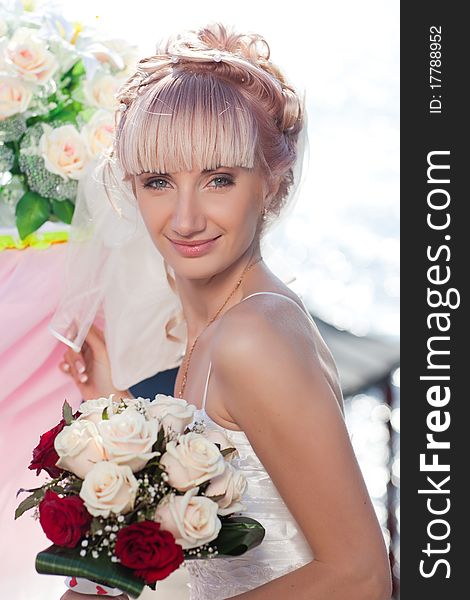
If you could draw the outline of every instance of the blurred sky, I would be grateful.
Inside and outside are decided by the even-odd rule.
[[[109,0],[86,0],[81,2],[55,1],[67,18],[93,24],[113,37],[122,37],[138,46],[143,55],[152,54],[158,41],[182,29],[193,29],[212,21],[221,21],[235,26],[238,30],[259,32],[271,46],[271,60],[279,65],[298,89],[306,94],[310,156],[303,186],[293,212],[277,234],[277,239],[297,276],[296,288],[313,311],[329,322],[358,334],[374,333],[395,338],[398,334],[399,260],[398,255],[399,213],[399,0],[311,1],[290,0],[283,3],[240,0],[229,3],[204,0],[163,2],[136,0],[120,3]]]

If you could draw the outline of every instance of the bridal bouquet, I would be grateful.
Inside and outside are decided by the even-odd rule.
[[[43,5],[35,11],[24,8],[19,1],[7,8],[0,8],[0,225],[19,233],[20,241],[16,241],[16,235],[11,235],[10,245],[21,247],[26,236],[33,244],[34,232],[46,222],[71,223],[78,183],[88,163],[100,153],[110,147],[114,133],[114,112],[118,104],[114,95],[137,65],[137,48],[119,39],[110,38],[96,30],[68,20],[59,13]]]
[[[205,430],[204,423],[194,421],[194,407],[183,400],[160,394],[153,401],[143,398],[101,398],[83,402],[75,414],[65,400],[63,407],[63,417],[59,424],[41,436],[29,467],[39,473],[44,469],[51,479],[38,488],[18,491],[31,493],[17,508],[15,518],[33,508],[46,536],[54,543],[36,556],[36,569],[40,573],[85,577],[98,583],[116,587],[138,598],[146,584],[154,590],[157,581],[166,578],[186,560],[241,554],[261,543],[265,533],[258,521],[236,514],[244,509],[242,499],[247,482],[232,460],[237,453],[222,432]]]

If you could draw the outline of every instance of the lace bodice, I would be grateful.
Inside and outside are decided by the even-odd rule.
[[[222,600],[255,588],[312,561],[313,555],[304,536],[251,445],[244,432],[229,430],[214,422],[206,412],[207,389],[211,372],[212,363],[210,363],[207,376],[201,410],[196,411],[195,417],[200,421],[204,421],[207,427],[221,430],[231,439],[240,456],[233,459],[234,463],[244,474],[248,483],[247,489],[243,497],[244,514],[257,520],[264,526],[266,533],[264,540],[260,545],[239,557],[204,560],[185,561],[190,578],[190,600]],[[267,293],[283,296],[296,303],[285,295],[272,292],[258,292],[246,297],[242,301],[256,294]]]

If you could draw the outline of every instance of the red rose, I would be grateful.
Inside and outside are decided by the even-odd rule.
[[[149,520],[133,524],[120,530],[117,535],[115,549],[115,553],[123,565],[134,570],[135,575],[145,580],[146,583],[154,583],[159,580],[163,580],[179,567],[184,560],[184,555],[182,547],[176,544],[174,536],[170,532],[160,529],[160,524]]]
[[[39,437],[41,438],[36,448],[34,448],[32,460],[28,468],[32,470],[36,469],[36,475],[40,474],[41,470],[45,470],[52,478],[60,477],[58,476],[64,471],[54,464],[60,459],[54,447],[54,441],[56,437],[66,425],[64,418],[57,425]],[[75,418],[81,414],[78,410],[73,416]]]
[[[53,543],[59,546],[71,548],[76,547],[79,541],[87,532],[92,518],[84,506],[83,500],[78,496],[61,497],[51,490],[47,490],[44,498],[39,505],[39,520],[45,534]]]
[[[60,459],[54,447],[54,441],[57,435],[61,432],[65,425],[64,419],[62,419],[60,423],[42,435],[41,434],[39,444],[34,448],[32,460],[28,468],[32,470],[36,469],[36,475],[40,474],[41,470],[45,470],[51,477],[56,478],[61,474],[62,470],[54,465]]]

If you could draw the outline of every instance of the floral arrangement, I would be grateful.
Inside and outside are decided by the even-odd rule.
[[[68,22],[63,16],[42,6],[40,11],[27,10],[17,1],[10,10],[0,9],[0,226],[19,234],[20,247],[25,246],[24,239],[35,241],[34,233],[45,223],[71,223],[78,183],[89,162],[99,154],[109,148],[114,134],[114,111],[117,105],[115,93],[133,71],[138,60],[136,48],[119,39],[108,39],[91,28],[84,28],[81,24]],[[10,246],[15,247],[13,234]]]
[[[165,578],[187,560],[241,554],[261,543],[265,530],[257,521],[235,513],[243,511],[242,497],[247,485],[246,479],[234,464],[237,450],[220,430],[206,430],[204,423],[193,420],[195,408],[184,400],[160,394],[153,399],[115,398],[111,396],[83,402],[75,414],[65,400],[63,407],[63,418],[56,426],[42,435],[29,467],[39,475],[43,469],[51,478],[39,488],[18,491],[31,493],[17,508],[15,518],[33,508],[46,536],[54,543],[36,557],[36,570],[41,573],[81,576],[100,584],[114,586],[138,597],[146,584],[154,590],[156,582]]]

